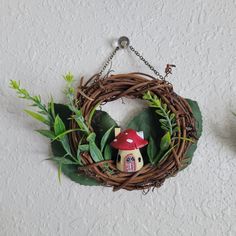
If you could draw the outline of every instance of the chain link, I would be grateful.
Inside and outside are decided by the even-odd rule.
[[[112,60],[115,55],[120,48],[117,46],[113,52],[111,54],[105,63],[103,67],[99,73],[98,74],[100,77],[102,74],[105,70],[109,64]]]
[[[165,78],[143,57],[134,47],[130,45],[129,47],[132,52],[134,52],[135,55],[142,61],[143,61],[146,66],[148,66],[151,71],[153,71],[153,72],[159,79],[164,80]],[[102,74],[106,69],[109,64],[112,60],[114,56],[115,56],[117,52],[120,48],[118,45],[113,52],[111,54],[105,63],[101,70],[98,74],[100,77]]]
[[[130,45],[129,47],[132,52],[134,52],[134,54],[138,57],[139,57],[140,60],[144,62],[144,64],[150,68],[150,70],[154,72],[154,74],[162,80],[165,78],[150,64],[137,50],[136,51],[134,47]]]

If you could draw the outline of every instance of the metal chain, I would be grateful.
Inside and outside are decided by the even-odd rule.
[[[134,52],[134,54],[138,57],[139,57],[140,60],[144,62],[144,64],[150,68],[150,70],[154,72],[154,74],[162,80],[165,78],[150,64],[137,50],[136,51],[134,47],[130,45],[129,47],[132,52]]]
[[[100,77],[102,74],[106,69],[109,64],[112,60],[115,55],[119,49],[125,49],[129,48],[140,60],[144,62],[145,65],[149,67],[150,70],[154,72],[154,73],[159,79],[164,80],[165,80],[165,77],[164,77],[148,62],[133,46],[129,45],[129,39],[127,37],[123,36],[119,39],[118,44],[120,45],[116,47],[107,60],[101,70],[98,74]]]
[[[99,73],[98,74],[100,77],[105,70],[115,55],[120,48],[117,46],[113,52],[111,54],[105,63],[103,67]]]

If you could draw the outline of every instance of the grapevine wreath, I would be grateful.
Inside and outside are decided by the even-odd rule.
[[[66,83],[65,93],[67,98],[67,104],[57,104],[51,99],[48,105],[42,104],[41,96],[31,96],[27,90],[22,89],[19,82],[11,81],[10,86],[17,91],[19,97],[29,100],[40,110],[36,111],[26,110],[27,114],[47,125],[50,129],[36,130],[42,135],[50,138],[53,156],[49,158],[57,164],[59,180],[62,172],[74,181],[82,185],[96,185],[111,186],[115,192],[120,189],[133,190],[149,190],[162,185],[166,178],[174,176],[190,164],[200,136],[202,131],[202,118],[197,102],[181,97],[174,92],[172,84],[166,80],[174,65],[166,65],[165,76],[161,76],[130,44],[128,37],[120,37],[118,45],[105,64],[100,73],[96,74],[84,83],[82,78],[77,89],[73,88],[74,76],[69,73],[64,76]],[[154,73],[156,77],[143,73],[112,74],[110,69],[105,76],[102,75],[111,60],[118,50],[124,48],[133,51]],[[124,98],[145,100],[147,107],[134,117],[127,125],[123,131],[118,125],[109,114],[101,110],[104,104]]]

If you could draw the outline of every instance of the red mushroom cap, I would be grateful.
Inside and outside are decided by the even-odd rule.
[[[140,137],[135,130],[131,129],[128,129],[118,134],[114,140],[112,141],[111,146],[117,149],[124,150],[132,150],[141,148],[149,143],[148,142],[148,141]]]

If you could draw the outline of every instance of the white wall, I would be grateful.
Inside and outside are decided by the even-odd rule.
[[[0,145],[0,235],[95,235],[129,235],[151,235],[170,236],[209,235],[215,236],[236,235],[236,119],[232,116],[231,111],[236,111],[236,81],[235,77],[236,27],[236,2],[232,0],[187,1],[156,1],[152,0],[138,1],[125,0],[121,1],[37,0],[0,0]],[[112,49],[111,40],[122,35],[129,36],[133,45],[142,52],[161,72],[168,62],[178,65],[170,79],[179,95],[198,100],[204,117],[204,132],[194,159],[192,165],[174,178],[167,180],[162,188],[143,196],[141,192],[120,191],[115,193],[109,188],[80,186],[63,177],[61,187],[58,183],[56,170],[50,162],[43,161],[50,153],[48,141],[32,131],[43,126],[27,117],[22,111],[28,103],[16,98],[15,93],[8,88],[9,79],[21,80],[22,85],[34,93],[39,94],[47,101],[51,93],[57,101],[62,102],[64,98],[62,92],[64,83],[61,76],[68,71],[73,72],[77,79],[84,74],[87,78],[99,70]],[[149,72],[147,68],[131,54],[120,51],[113,63],[116,72],[142,71]],[[118,107],[107,106],[113,117],[122,122],[125,111],[124,106],[118,101]],[[130,107],[131,113],[134,108]]]

